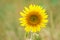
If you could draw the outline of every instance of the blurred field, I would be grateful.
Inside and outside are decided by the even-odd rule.
[[[20,17],[20,14],[18,13],[24,9],[25,6],[29,6],[29,4],[36,4],[36,5],[40,5],[46,9],[49,16],[49,23],[48,23],[47,27],[41,30],[41,32],[39,33],[39,38],[36,39],[34,40],[60,40],[60,0],[0,0],[0,40],[27,40],[27,38],[25,38],[26,35],[25,35],[25,32],[24,29],[22,27],[21,28],[18,19]],[[40,39],[39,39],[40,38]]]

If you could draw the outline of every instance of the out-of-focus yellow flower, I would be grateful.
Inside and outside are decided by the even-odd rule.
[[[20,24],[22,27],[23,25],[27,33],[28,32],[37,32],[41,30],[41,28],[47,27],[46,26],[46,25],[48,21],[47,17],[48,19],[48,16],[45,9],[44,10],[41,6],[35,5],[29,5],[29,8],[25,7],[26,8],[22,11],[24,12],[20,12],[20,15],[23,17],[19,18],[20,22]]]

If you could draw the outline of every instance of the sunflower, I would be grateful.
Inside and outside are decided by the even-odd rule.
[[[44,10],[41,6],[37,5],[29,5],[28,9],[26,6],[22,12],[20,12],[20,17],[21,15],[20,19],[19,17],[20,25],[24,27],[26,32],[39,32],[42,28],[46,27],[46,25],[48,21],[48,16],[45,9]]]

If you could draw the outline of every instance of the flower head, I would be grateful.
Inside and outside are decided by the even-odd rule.
[[[41,30],[41,28],[46,27],[46,25],[48,21],[47,17],[48,19],[48,16],[45,9],[44,10],[41,6],[35,5],[31,5],[27,8],[26,6],[25,8],[22,13],[21,11],[20,14],[20,15],[23,17],[19,18],[21,24],[20,25],[25,27],[26,32],[31,32],[29,31],[33,32],[37,32]]]

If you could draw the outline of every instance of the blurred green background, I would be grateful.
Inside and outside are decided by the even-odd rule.
[[[20,27],[19,20],[17,20],[21,17],[20,16],[19,12],[23,10],[25,6],[29,6],[31,4],[41,5],[42,7],[46,9],[49,16],[49,19],[48,17],[49,21],[47,27],[41,30],[40,34],[39,32],[39,37],[38,38],[36,37],[37,38],[33,40],[60,40],[60,0],[0,0],[0,40],[30,40],[24,36],[26,36],[25,33],[24,28]]]

